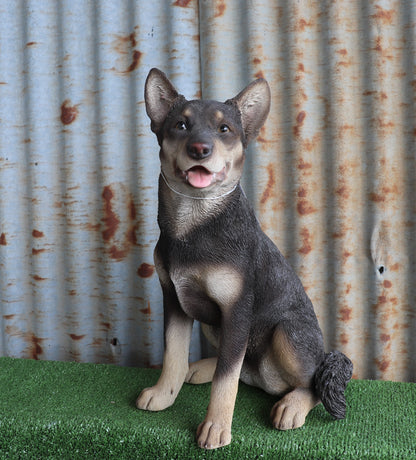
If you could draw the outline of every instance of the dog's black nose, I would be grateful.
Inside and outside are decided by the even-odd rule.
[[[206,158],[211,155],[212,151],[212,145],[207,143],[194,142],[194,143],[189,144],[187,147],[187,152],[190,157],[194,159],[199,160]]]

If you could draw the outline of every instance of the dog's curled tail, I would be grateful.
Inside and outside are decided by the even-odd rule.
[[[317,369],[314,378],[314,385],[316,393],[321,400],[326,410],[336,419],[341,419],[345,417],[346,407],[346,402],[344,393],[347,385],[352,376],[353,365],[347,356],[340,352],[335,351],[326,354],[323,361]]]

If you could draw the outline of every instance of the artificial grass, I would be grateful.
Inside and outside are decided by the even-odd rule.
[[[0,458],[21,459],[156,459],[160,458],[179,459],[217,458],[242,459],[267,458],[280,459],[416,459],[416,384],[356,380],[351,381],[347,389],[348,412],[345,420],[333,421],[320,404],[309,414],[304,426],[296,430],[280,432],[272,428],[269,418],[269,412],[276,399],[260,390],[240,383],[233,423],[233,439],[231,445],[214,451],[206,451],[196,447],[195,434],[197,424],[203,420],[209,397],[210,384],[196,386],[185,384],[173,406],[165,411],[155,413],[137,410],[134,404],[140,389],[156,383],[160,370],[118,367],[103,365],[38,361],[6,358],[0,358]]]

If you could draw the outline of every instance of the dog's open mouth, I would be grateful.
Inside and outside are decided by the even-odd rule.
[[[185,177],[187,182],[192,186],[196,188],[205,188],[211,185],[215,182],[224,180],[225,176],[225,168],[219,172],[211,172],[206,168],[202,166],[198,165],[191,168],[184,172]]]

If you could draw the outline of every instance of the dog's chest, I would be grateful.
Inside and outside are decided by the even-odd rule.
[[[190,317],[207,324],[218,324],[222,315],[225,314],[233,308],[242,295],[243,283],[243,277],[236,269],[230,265],[223,265],[219,266],[211,265],[212,266],[175,267],[170,272],[170,277],[174,285],[180,303],[182,308]]]

